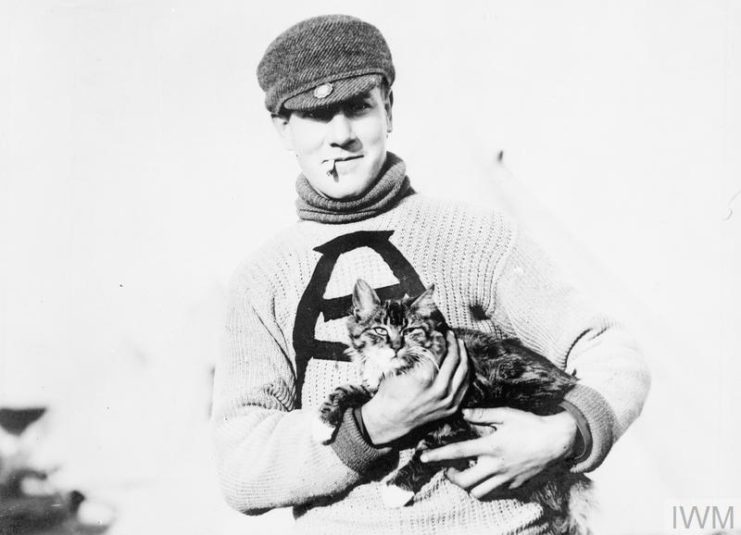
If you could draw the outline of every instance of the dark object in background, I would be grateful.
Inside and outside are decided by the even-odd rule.
[[[46,407],[29,407],[25,408],[0,408],[0,427],[12,435],[19,436],[33,423],[46,413]]]
[[[0,535],[97,535],[106,531],[110,525],[91,525],[80,522],[77,513],[85,497],[81,492],[74,490],[65,492],[56,489],[47,481],[49,473],[27,466],[27,451],[24,451],[21,435],[45,414],[46,407],[29,407],[27,408],[0,408],[0,435],[6,434],[6,448],[0,450]]]
[[[48,494],[30,495],[23,491],[24,483],[30,480],[44,481],[47,477],[46,473],[31,469],[20,469],[12,471],[7,477],[0,479],[0,535],[96,535],[104,533],[110,526],[82,524],[77,517],[77,512],[85,497],[81,492],[74,490],[67,492],[52,492]]]
[[[46,495],[26,495],[22,492],[23,482],[28,479],[36,479],[45,480],[47,474],[28,469],[21,469],[11,473],[5,481],[0,481],[0,535],[16,535],[37,533],[41,530],[64,526],[71,527],[68,522],[74,519],[80,504],[84,499],[82,493],[75,491],[63,494],[58,492]],[[66,528],[47,533],[79,533]]]

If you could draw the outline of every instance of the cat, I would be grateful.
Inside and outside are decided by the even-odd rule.
[[[313,437],[323,443],[330,443],[346,409],[363,405],[373,396],[384,377],[404,373],[426,361],[438,369],[446,351],[445,338],[449,328],[433,299],[434,285],[415,298],[381,301],[373,288],[360,278],[354,286],[352,311],[347,321],[351,344],[346,353],[361,367],[362,385],[347,385],[336,388],[321,406]],[[500,339],[490,334],[470,329],[454,328],[455,335],[465,343],[471,369],[469,387],[460,408],[485,407],[510,407],[543,415],[554,414],[561,411],[558,405],[577,380],[544,357],[527,348],[516,338]],[[507,491],[507,496],[540,503],[546,517],[557,533],[587,535],[591,532],[587,524],[590,501],[591,481],[583,475],[570,473],[566,464],[555,464],[520,488]],[[390,507],[401,507],[410,502],[418,491],[444,466],[440,463],[421,463],[420,456],[424,451],[450,443],[475,438],[479,436],[459,412],[455,415],[425,426],[410,461],[399,469],[387,479],[383,495],[384,502]]]

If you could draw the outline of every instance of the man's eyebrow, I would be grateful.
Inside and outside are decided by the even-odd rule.
[[[363,93],[361,93],[350,98],[349,101],[362,100],[366,100],[372,98],[372,91],[370,90]]]
[[[330,107],[323,107],[319,108],[313,108],[305,110],[297,110],[294,112],[297,116],[302,117],[313,117],[317,118],[322,117],[327,117],[332,115],[336,112],[333,112]]]

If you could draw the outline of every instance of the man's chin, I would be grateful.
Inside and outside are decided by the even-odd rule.
[[[325,197],[333,200],[340,201],[352,201],[362,197],[365,192],[363,191],[359,192],[353,191],[351,192],[327,192],[323,193]]]
[[[370,190],[376,181],[355,180],[351,177],[344,177],[344,185],[343,183],[343,175],[339,175],[337,187],[327,188],[328,191],[320,192],[325,196],[334,200],[341,201],[351,201],[362,197]]]

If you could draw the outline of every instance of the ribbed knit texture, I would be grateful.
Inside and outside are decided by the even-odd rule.
[[[366,471],[380,461],[392,462],[396,455],[367,446],[348,411],[333,445],[322,445],[311,439],[311,426],[317,417],[315,409],[336,385],[358,381],[357,369],[350,362],[310,359],[300,397],[296,387],[296,353],[291,341],[298,304],[322,255],[316,248],[340,236],[359,231],[393,231],[389,240],[413,266],[425,285],[436,284],[436,302],[451,325],[516,336],[570,373],[575,370],[581,382],[567,400],[584,415],[592,435],[592,453],[573,470],[591,470],[600,464],[614,442],[640,413],[648,388],[647,370],[631,338],[617,325],[591,308],[572,287],[566,286],[537,248],[498,214],[474,210],[457,204],[434,201],[417,194],[405,197],[394,208],[361,221],[329,225],[311,221],[298,222],[252,256],[237,272],[232,283],[224,349],[216,368],[213,420],[219,473],[225,497],[235,509],[253,514],[277,507],[294,506],[297,532],[345,535],[375,534],[546,534],[539,506],[506,499],[479,502],[438,474],[418,494],[410,507],[387,509],[379,499],[383,482],[367,480]],[[359,276],[376,288],[397,283],[395,275],[374,250],[364,246],[339,256],[323,296],[326,301],[348,295]],[[348,342],[344,319],[320,320],[316,323],[316,339]],[[401,462],[408,458],[409,450],[400,453]]]
[[[400,158],[389,151],[379,178],[368,192],[358,199],[350,200],[336,200],[325,197],[316,192],[302,173],[296,180],[296,190],[298,194],[296,206],[299,217],[304,220],[333,224],[359,221],[379,214],[392,208],[403,198],[413,193],[409,179],[406,175],[406,166]]]

